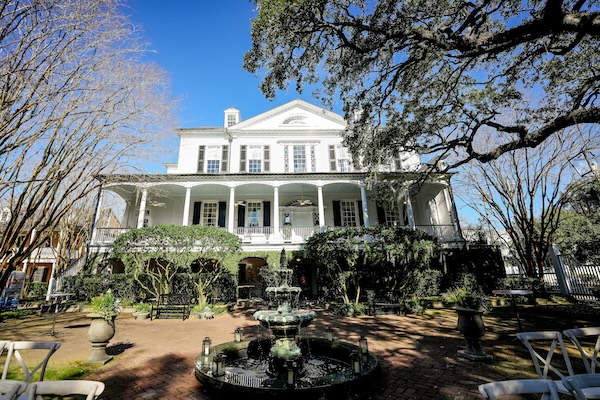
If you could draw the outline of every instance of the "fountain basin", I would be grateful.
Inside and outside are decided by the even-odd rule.
[[[196,358],[195,375],[205,389],[216,398],[236,398],[241,394],[253,398],[316,399],[338,399],[349,398],[353,393],[357,393],[370,382],[378,367],[377,359],[369,354],[362,357],[362,370],[360,374],[354,373],[350,358],[351,353],[359,350],[358,346],[347,343],[319,338],[298,338],[298,345],[302,350],[302,360],[297,364],[302,366],[296,371],[295,383],[291,385],[286,381],[286,376],[275,376],[269,372],[269,357],[273,340],[268,338],[242,342],[229,342],[213,347],[213,352],[208,357],[201,354]],[[225,374],[218,377],[213,375],[211,368],[213,355],[220,353],[226,355]]]

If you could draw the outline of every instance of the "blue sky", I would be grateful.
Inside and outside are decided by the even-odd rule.
[[[124,10],[133,22],[141,26],[145,38],[155,52],[147,55],[148,60],[155,62],[170,74],[173,95],[180,100],[179,127],[218,126],[223,125],[223,111],[230,106],[241,110],[242,119],[247,119],[298,97],[320,106],[319,102],[311,97],[310,90],[300,95],[293,88],[286,92],[279,92],[275,101],[267,100],[259,89],[260,79],[243,69],[243,56],[251,47],[250,27],[254,12],[254,4],[246,0],[196,1],[128,0],[130,8]]]

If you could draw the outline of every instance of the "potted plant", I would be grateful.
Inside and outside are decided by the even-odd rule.
[[[459,355],[471,360],[480,361],[491,360],[492,357],[484,352],[480,344],[480,340],[485,332],[485,327],[482,315],[487,309],[487,298],[479,289],[471,289],[467,287],[456,287],[443,294],[443,301],[453,304],[458,316],[457,328],[463,335],[467,345],[465,349],[457,351]]]
[[[92,320],[88,332],[88,339],[91,343],[92,347],[92,353],[88,359],[89,363],[99,363],[104,364],[112,359],[112,356],[107,355],[106,348],[108,343],[115,333],[115,318],[121,311],[120,301],[116,298],[109,288],[105,293],[92,299],[91,305],[92,313],[88,315]]]
[[[138,303],[134,305],[134,311],[133,313],[134,319],[139,320],[144,320],[149,318],[150,313],[151,309],[151,305],[147,303]]]

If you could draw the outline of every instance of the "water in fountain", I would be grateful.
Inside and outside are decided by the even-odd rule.
[[[364,382],[377,368],[377,359],[368,353],[362,355],[359,366],[351,361],[351,354],[358,354],[359,347],[351,344],[320,338],[298,338],[299,331],[310,324],[316,316],[315,311],[296,308],[301,288],[290,285],[293,270],[285,268],[275,270],[276,284],[265,289],[270,299],[271,309],[256,311],[253,317],[272,332],[272,338],[255,339],[248,342],[230,342],[215,346],[210,357],[202,353],[197,357],[195,372],[197,378],[207,388],[230,395],[234,393],[257,394],[262,398],[273,396],[291,399],[298,395],[301,399],[325,398],[328,391],[335,392],[334,398],[344,398],[339,395]],[[223,374],[219,376],[211,366],[213,356],[218,352],[226,356]]]

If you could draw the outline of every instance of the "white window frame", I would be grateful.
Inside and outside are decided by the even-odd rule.
[[[246,149],[246,155],[247,169],[248,173],[259,173],[263,172],[264,168],[263,164],[264,164],[264,145],[248,145]],[[258,161],[258,168],[255,170],[252,164],[252,161]]]
[[[205,169],[206,173],[214,174],[215,173],[220,173],[221,171],[222,145],[207,145],[205,149]]]
[[[263,205],[262,201],[248,201],[246,205],[246,223],[247,227],[262,227],[263,221]]]
[[[218,226],[218,213],[219,207],[218,202],[208,201],[210,202],[203,202],[202,205],[203,205],[201,217],[201,225],[210,226]]]
[[[293,169],[295,173],[303,172],[307,172],[307,167],[306,146],[304,145],[292,145],[292,157]]]
[[[341,225],[345,227],[354,226],[358,226],[358,214],[357,205],[356,201],[341,200],[340,203],[341,221]]]
[[[352,161],[347,148],[341,145],[336,145],[335,149],[336,155],[337,172],[353,172]]]

